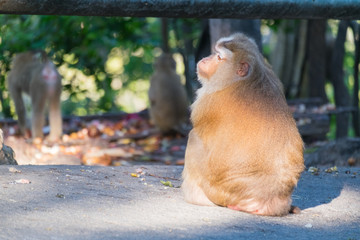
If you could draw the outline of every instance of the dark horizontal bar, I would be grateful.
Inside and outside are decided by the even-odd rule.
[[[360,19],[360,0],[0,0],[0,14],[23,14],[46,15],[66,15],[89,16],[111,16],[134,17],[159,17],[182,18],[245,18],[252,19],[256,18],[271,19]]]

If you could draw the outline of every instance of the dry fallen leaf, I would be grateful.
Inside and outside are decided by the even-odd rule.
[[[20,180],[15,180],[15,183],[18,184],[29,184],[32,182],[30,180],[26,179],[18,179]]]
[[[184,165],[184,159],[180,159],[176,161],[176,165]]]
[[[350,157],[348,160],[349,167],[350,166],[354,166],[356,163],[356,159],[354,157]]]
[[[111,128],[108,126],[103,129],[103,133],[107,135],[107,136],[111,136],[110,137],[115,135],[115,131]]]
[[[47,153],[52,155],[56,155],[60,150],[60,147],[57,145],[51,146],[51,147],[43,145],[40,150],[41,150],[42,153]]]
[[[94,138],[100,136],[101,134],[100,130],[94,125],[92,125],[88,127],[88,133],[89,137]]]
[[[122,121],[115,123],[113,127],[114,130],[122,130],[124,126],[124,125]]]
[[[338,172],[338,170],[336,166],[329,168],[324,171],[327,173]]]
[[[304,226],[307,228],[312,228],[313,227],[311,223],[309,223]]]
[[[56,196],[58,198],[65,198],[65,195],[60,193],[57,193]]]
[[[9,170],[9,172],[16,173],[21,173],[21,170],[19,170],[13,167],[10,167]]]
[[[42,139],[40,138],[36,138],[33,140],[33,144],[36,145],[41,145],[42,143]]]
[[[118,140],[119,145],[120,144],[127,145],[131,143],[132,141],[132,140],[128,138],[126,138]]]
[[[172,146],[170,150],[173,151],[180,151],[181,149],[181,147],[179,146],[174,145],[176,146]]]
[[[70,155],[74,155],[78,154],[82,151],[82,147],[80,146],[71,146],[67,147],[61,146],[60,148],[60,152],[64,153],[62,154]]]
[[[76,132],[72,132],[74,133],[71,133],[69,137],[71,137],[69,138],[73,140],[78,139],[78,134]]]
[[[112,161],[110,156],[105,154],[96,155],[96,154],[91,153],[89,154],[85,154],[82,159],[82,164],[87,165],[97,165],[106,166],[110,165]]]
[[[308,172],[313,173],[311,174],[318,175],[320,170],[320,169],[315,167],[310,167],[308,170]]]
[[[84,129],[81,129],[81,130],[77,132],[77,138],[80,139],[84,140],[85,139],[88,137],[88,131],[85,127]]]
[[[116,148],[112,148],[102,149],[99,151],[102,152],[104,154],[108,155],[112,157],[130,157],[133,155],[129,153],[127,153],[123,148],[119,148],[120,147]]]
[[[163,180],[159,181],[164,185],[170,187],[174,187],[170,181],[161,181]]]

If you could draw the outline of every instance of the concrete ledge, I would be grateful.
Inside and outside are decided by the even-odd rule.
[[[204,207],[191,205],[183,201],[180,188],[182,167],[168,166],[99,167],[81,166],[14,166],[20,173],[8,166],[0,166],[0,239],[360,239],[360,168],[339,168],[339,173],[326,173],[322,170],[317,176],[304,172],[293,197],[294,204],[303,209],[302,214],[283,217],[266,217],[256,216],[219,207]],[[175,187],[167,187],[159,181],[170,181]],[[138,170],[139,177],[130,176]],[[21,178],[23,183],[18,183]],[[32,183],[26,183],[28,179]]]

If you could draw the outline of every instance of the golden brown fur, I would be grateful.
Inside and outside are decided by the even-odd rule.
[[[203,205],[219,205],[242,211],[263,215],[283,215],[288,214],[291,206],[291,195],[303,169],[303,143],[285,100],[280,82],[263,58],[252,40],[241,34],[236,34],[228,38],[219,40],[216,46],[217,53],[208,60],[217,61],[217,69],[209,78],[201,74],[202,70],[206,64],[199,62],[198,67],[199,78],[203,85],[198,92],[198,97],[192,106],[191,119],[194,127],[190,134],[185,157],[185,165],[183,173],[184,182],[182,186],[186,200],[191,203]],[[216,60],[216,54],[220,54],[220,60]]]
[[[170,54],[162,54],[157,60],[154,66],[155,70],[151,79],[149,93],[148,92],[150,103],[150,116],[155,125],[163,132],[167,132],[175,129],[179,127],[181,123],[185,121],[188,117],[188,105],[186,93],[184,88],[180,81],[180,77],[175,73],[175,62]]]
[[[12,68],[8,77],[8,85],[11,96],[14,101],[20,129],[22,134],[25,134],[26,122],[26,111],[22,97],[22,93],[30,94],[32,105],[32,135],[34,138],[43,137],[43,133],[42,129],[44,125],[45,115],[45,105],[49,104],[50,138],[52,140],[58,139],[62,133],[62,122],[60,105],[61,85],[61,78],[56,68],[44,51],[30,51],[18,54],[17,54],[12,63]]]

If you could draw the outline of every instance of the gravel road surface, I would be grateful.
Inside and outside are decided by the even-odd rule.
[[[21,166],[0,166],[0,240],[15,239],[137,239],[276,239],[331,239],[360,240],[360,168],[339,168],[337,172],[326,173],[324,167],[317,176],[309,172],[304,172],[293,195],[293,204],[303,209],[301,214],[282,217],[270,217],[256,216],[220,207],[205,207],[192,205],[184,202],[180,188],[182,166],[152,166],[111,167],[69,166],[60,165],[48,166]]]

